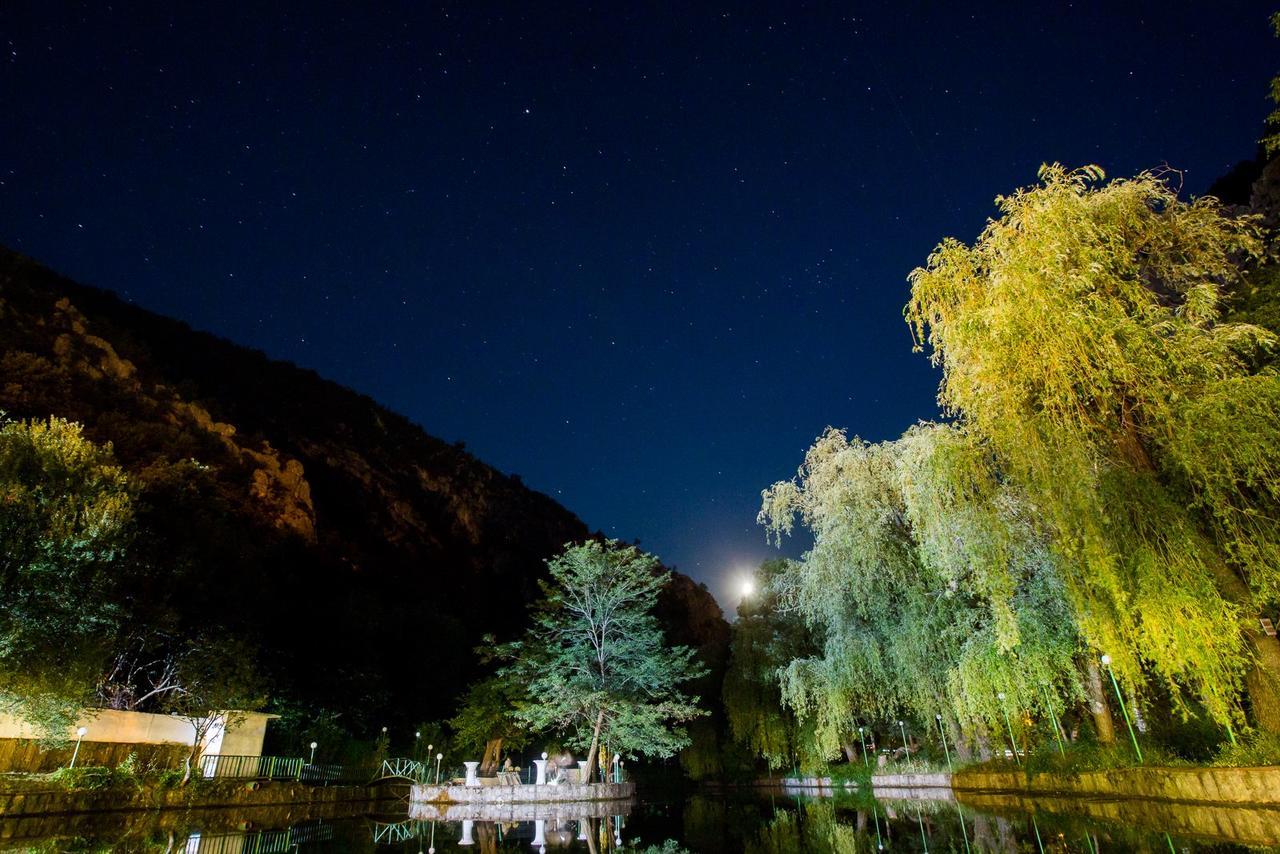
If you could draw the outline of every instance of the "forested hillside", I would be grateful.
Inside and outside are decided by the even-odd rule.
[[[351,732],[368,733],[448,716],[450,704],[476,670],[472,649],[487,632],[506,639],[521,631],[546,560],[566,543],[590,536],[585,524],[564,507],[369,399],[309,372],[124,303],[110,294],[74,283],[13,252],[0,249],[0,409],[11,419],[64,418],[83,425],[87,439],[112,445],[115,457],[138,486],[132,560],[148,568],[127,582],[133,624],[126,626],[132,658],[115,669],[137,684],[102,685],[100,700],[129,706],[161,675],[147,670],[147,661],[180,638],[236,637],[251,647],[271,690],[270,706],[300,720],[326,715]],[[727,629],[708,591],[678,574],[664,595],[662,611],[669,634],[720,657]]]

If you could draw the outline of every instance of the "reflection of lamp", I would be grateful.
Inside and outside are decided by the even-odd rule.
[[[469,846],[474,844],[472,837],[474,821],[470,820],[462,820],[462,836],[458,843],[461,846]]]
[[[70,761],[69,768],[74,768],[82,740],[87,733],[87,728],[81,725],[77,730],[77,742]]]
[[[535,822],[535,837],[531,843],[532,846],[539,847],[545,846],[545,819],[537,819]]]

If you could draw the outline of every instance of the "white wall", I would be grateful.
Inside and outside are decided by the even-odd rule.
[[[87,710],[65,735],[75,740],[77,727],[83,726],[88,730],[83,740],[90,742],[191,745],[195,738],[195,729],[189,721],[168,715],[103,709]],[[279,716],[255,712],[238,713],[243,719],[224,733],[220,726],[215,726],[205,739],[205,752],[241,755],[261,755],[267,722]],[[0,713],[0,738],[29,739],[40,738],[40,733],[20,719]]]

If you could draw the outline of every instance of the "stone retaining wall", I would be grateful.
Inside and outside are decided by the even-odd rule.
[[[951,773],[884,774],[873,775],[871,779],[873,788],[877,790],[884,788],[903,789],[926,788],[951,788],[952,784]]]
[[[619,800],[634,797],[635,785],[631,782],[619,783],[494,786],[417,785],[411,787],[410,802],[426,803],[514,804],[609,800]]]
[[[180,744],[134,744],[115,742],[83,741],[77,756],[77,765],[114,767],[122,763],[131,754],[136,754],[140,765],[150,768],[178,768],[191,750],[188,746]],[[35,739],[0,738],[0,772],[25,773],[44,773],[68,766],[75,743],[48,749]]]
[[[1134,768],[1066,774],[1038,774],[1033,776],[1022,772],[993,772],[975,769],[957,771],[950,784],[958,792],[1001,792],[1040,795],[1063,795],[1088,798],[1135,798],[1195,803],[1280,807],[1280,766],[1243,768]]]
[[[385,790],[375,786],[338,786],[320,787],[294,783],[204,782],[197,782],[184,787],[144,787],[136,789],[116,788],[97,790],[71,790],[51,784],[28,783],[20,788],[4,789],[5,782],[0,779],[0,815],[7,819],[20,816],[136,810],[190,809],[208,807],[255,807],[300,804],[328,804],[357,801],[375,801],[386,796]]]
[[[565,802],[487,804],[489,803],[428,803],[412,802],[409,807],[409,818],[418,821],[456,821],[515,822],[545,820],[577,820],[629,815],[634,804],[634,799],[623,799]]]

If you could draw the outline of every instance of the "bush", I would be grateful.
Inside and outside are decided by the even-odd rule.
[[[61,768],[49,775],[49,780],[70,789],[77,790],[99,790],[113,788],[137,788],[140,784],[139,764],[136,754],[131,753],[120,765],[114,768],[99,766],[81,766],[73,768]]]
[[[1213,766],[1243,767],[1252,766],[1280,765],[1280,736],[1273,734],[1254,731],[1246,736],[1241,736],[1235,745],[1227,744],[1212,761]]]

